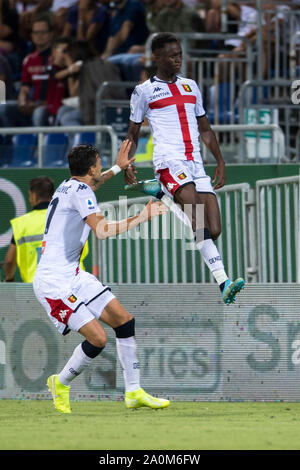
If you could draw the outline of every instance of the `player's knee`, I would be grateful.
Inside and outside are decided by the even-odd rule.
[[[107,335],[104,329],[94,332],[93,336],[87,339],[91,344],[98,348],[104,348],[107,342]]]
[[[96,346],[88,341],[89,340],[86,340],[81,343],[82,352],[83,351],[86,355],[86,356],[92,359],[93,359],[99,355],[102,351],[104,348],[104,346]]]
[[[220,236],[221,232],[221,228],[220,226],[216,226],[214,227],[210,227],[210,234],[212,239],[215,240]]]
[[[124,323],[123,323],[117,327],[114,328],[115,333],[117,338],[128,338],[134,336],[135,336],[135,321],[134,317],[130,317],[132,318],[130,319]]]

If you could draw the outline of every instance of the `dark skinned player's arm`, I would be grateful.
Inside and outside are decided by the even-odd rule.
[[[210,125],[210,124],[206,116],[202,116],[197,118],[198,123],[198,127],[201,139],[217,161],[217,166],[214,173],[212,181],[214,184],[218,179],[218,181],[214,187],[214,189],[218,189],[224,186],[226,181],[225,162],[222,156],[216,136]]]
[[[140,128],[142,124],[143,123],[136,123],[132,121],[129,121],[129,126],[127,134],[126,139],[129,139],[132,143],[131,148],[129,154],[129,158],[132,158],[134,155],[138,144]],[[125,180],[127,184],[132,184],[136,183],[136,178],[135,174],[137,173],[136,169],[134,165],[130,165],[132,166],[125,170]]]

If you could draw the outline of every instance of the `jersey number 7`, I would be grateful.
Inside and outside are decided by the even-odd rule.
[[[59,200],[58,196],[51,201],[50,206],[52,206],[50,211],[46,222],[45,231],[44,233],[47,234],[50,226],[51,221],[53,217],[55,211],[57,207]]]

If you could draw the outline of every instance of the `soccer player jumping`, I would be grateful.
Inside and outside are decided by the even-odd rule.
[[[177,38],[169,33],[160,33],[153,38],[151,47],[156,67],[156,75],[136,87],[132,94],[130,103],[131,111],[127,138],[133,142],[130,156],[132,156],[137,146],[141,124],[147,118],[153,137],[154,148],[153,159],[156,180],[136,183],[136,168],[132,165],[125,171],[126,189],[141,190],[156,197],[169,207],[176,206],[172,201],[180,205],[181,219],[187,221],[192,228],[196,245],[221,290],[223,301],[227,304],[235,302],[235,296],[244,286],[244,280],[239,278],[232,282],[227,275],[219,252],[214,242],[221,233],[221,218],[215,190],[224,186],[226,178],[225,173],[225,164],[215,134],[211,128],[203,107],[201,93],[195,81],[178,76],[182,63],[182,48]],[[200,151],[199,135],[216,160],[217,164],[212,180],[206,175]],[[199,206],[204,205],[204,221],[197,216]]]
[[[41,259],[37,268],[33,283],[35,295],[60,333],[64,335],[72,330],[80,333],[85,338],[75,349],[71,357],[60,372],[49,377],[47,383],[52,395],[55,407],[61,413],[71,413],[69,398],[70,383],[91,364],[104,348],[106,343],[106,333],[98,319],[114,329],[118,356],[122,366],[125,385],[125,403],[127,408],[137,408],[145,406],[156,409],[166,407],[170,404],[169,400],[153,397],[145,392],[140,386],[139,363],[136,350],[134,317],[125,309],[112,293],[110,288],[104,285],[93,275],[80,269],[79,263],[81,253],[91,229],[100,240],[123,233],[169,210],[160,202],[149,202],[137,216],[118,221],[107,221],[99,210],[94,192],[106,181],[122,170],[127,168],[132,160],[128,158],[131,143],[126,139],[121,146],[116,165],[102,173],[101,162],[97,149],[89,145],[81,145],[73,148],[68,155],[71,178],[63,181],[54,193],[47,212]]]

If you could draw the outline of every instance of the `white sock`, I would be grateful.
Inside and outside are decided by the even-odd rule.
[[[63,384],[68,386],[72,380],[82,372],[86,368],[90,365],[93,359],[87,356],[82,349],[81,343],[75,349],[71,357],[65,366],[62,370],[58,375],[58,380]]]
[[[223,262],[219,252],[213,240],[210,238],[197,243],[196,245],[206,264],[210,270],[219,286],[228,279],[228,277],[225,271]],[[192,232],[192,225],[189,218],[179,206],[169,196],[165,195],[160,199],[175,215],[179,219],[187,226],[188,226]]]
[[[196,244],[196,245],[202,256],[206,264],[210,270],[215,279],[219,285],[226,281],[228,277],[225,272],[224,265],[220,254],[213,240],[210,238]]]
[[[123,374],[126,392],[134,391],[140,388],[140,367],[136,351],[136,344],[135,337],[133,336],[128,338],[116,338],[116,343],[118,356],[123,370]]]

